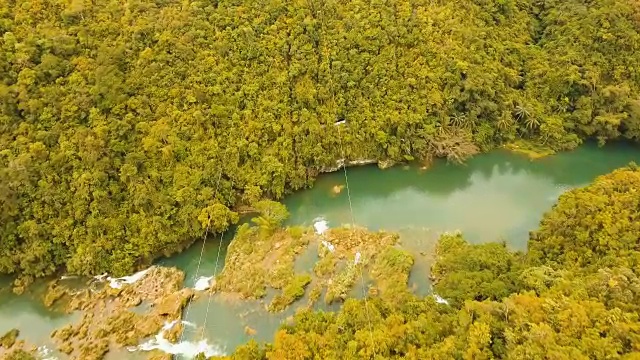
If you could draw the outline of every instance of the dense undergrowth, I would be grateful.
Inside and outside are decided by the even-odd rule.
[[[341,143],[348,159],[372,158],[395,161],[444,157],[458,162],[477,152],[520,139],[553,150],[571,149],[589,136],[600,140],[639,137],[640,20],[637,2],[630,0],[562,1],[554,0],[448,1],[406,0],[341,2],[330,0],[289,1],[63,0],[10,0],[0,3],[0,273],[15,273],[27,280],[62,270],[73,274],[129,273],[159,256],[179,251],[207,231],[221,232],[238,218],[232,210],[266,197],[279,199],[288,191],[311,185],[319,171],[341,159]]]
[[[259,344],[253,341],[237,349],[228,359],[532,359],[637,359],[640,355],[640,242],[637,219],[640,214],[640,170],[628,167],[600,177],[590,186],[566,192],[544,217],[538,230],[532,233],[527,254],[510,252],[503,244],[491,243],[471,246],[460,234],[444,234],[438,243],[436,261],[432,270],[436,293],[449,300],[449,304],[439,304],[431,297],[420,298],[411,294],[402,275],[406,263],[392,252],[384,256],[399,278],[393,291],[385,296],[371,296],[367,301],[348,299],[339,312],[331,313],[304,310],[297,314],[293,322],[281,327],[271,344]]]
[[[305,295],[307,287],[311,288],[306,306],[311,308],[324,293],[323,300],[325,304],[343,301],[350,296],[356,281],[361,273],[371,277],[374,293],[393,294],[396,287],[405,288],[414,259],[411,255],[394,247],[398,244],[399,236],[382,231],[373,232],[357,227],[331,228],[319,235],[312,228],[296,227],[281,227],[288,213],[284,205],[273,201],[260,201],[257,207],[261,209],[260,215],[253,219],[254,227],[246,223],[239,227],[233,240],[228,247],[224,268],[216,280],[215,290],[237,295],[243,299],[266,299],[270,289],[276,293],[267,307],[269,311],[277,312],[285,310],[288,306]],[[304,270],[296,269],[296,263],[305,251],[310,255],[309,259],[300,263]],[[309,268],[313,268],[313,274],[308,273]]]

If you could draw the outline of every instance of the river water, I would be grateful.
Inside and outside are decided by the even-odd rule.
[[[626,144],[608,145],[602,149],[590,143],[573,151],[533,161],[506,151],[496,151],[473,158],[466,165],[458,166],[439,161],[426,171],[412,165],[380,170],[374,165],[347,169],[349,187],[336,194],[333,188],[346,185],[343,171],[321,175],[312,189],[295,193],[284,200],[291,214],[288,225],[310,225],[319,218],[325,219],[333,227],[354,222],[373,230],[382,229],[400,233],[401,246],[413,253],[417,261],[409,281],[417,294],[428,294],[430,290],[428,275],[432,250],[439,232],[461,230],[470,242],[505,241],[512,249],[525,250],[529,231],[535,228],[543,215],[565,190],[588,184],[596,177],[634,161],[640,164],[640,147]],[[196,341],[203,337],[229,353],[236,347],[252,338],[261,341],[270,341],[280,322],[295,312],[295,305],[280,315],[269,314],[259,301],[241,302],[215,295],[211,298],[203,296],[192,303],[185,316],[187,320],[201,326],[207,318],[205,331],[187,331],[184,339]],[[38,301],[41,295],[37,288],[22,296],[11,295],[7,287],[8,281],[0,281],[0,314],[0,334],[17,326],[22,332],[20,337],[36,344],[50,344],[48,337],[51,330],[69,321],[69,317],[43,308]],[[230,231],[222,239],[212,238],[207,240],[202,261],[196,275],[202,242],[198,242],[181,254],[159,261],[159,265],[176,266],[187,272],[187,286],[194,286],[198,276],[210,276],[222,269],[227,246],[233,235]],[[296,266],[302,269],[311,265],[316,259],[306,254]],[[257,331],[252,337],[245,334],[246,325]],[[126,358],[139,358],[131,353]],[[124,353],[116,355],[121,360]]]

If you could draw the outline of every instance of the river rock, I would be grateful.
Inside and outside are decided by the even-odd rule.
[[[247,325],[244,329],[245,334],[249,336],[254,336],[257,332],[256,330]]]
[[[154,302],[153,307],[153,314],[160,316],[171,318],[176,318],[180,314],[182,310],[187,304],[194,294],[194,290],[189,288],[184,288],[184,289],[166,296],[159,299]]]
[[[380,169],[386,169],[391,167],[395,165],[396,164],[395,161],[387,159],[385,160],[380,160],[377,164]]]
[[[0,338],[0,347],[7,349],[11,348],[16,342],[17,339],[19,335],[19,330],[17,329],[14,329],[10,330],[1,337]]]
[[[147,360],[172,360],[174,356],[170,355],[158,350],[152,350],[147,357]]]
[[[54,304],[56,302],[69,293],[69,289],[64,286],[60,286],[57,279],[49,283],[43,302],[45,306],[48,308],[52,307]]]
[[[374,164],[379,161],[375,159],[359,159],[350,161],[342,159],[337,161],[336,161],[335,165],[331,166],[322,167],[319,171],[321,173],[327,173],[334,172],[342,168],[346,164],[347,167],[352,166],[359,166],[363,165]]]
[[[15,338],[11,346],[6,347],[2,344],[0,344],[0,359],[26,359],[36,359],[36,353],[37,349],[36,347],[26,343],[24,340],[15,340]],[[8,332],[12,333],[15,329]]]
[[[181,319],[183,310],[194,294],[193,289],[183,288],[184,273],[176,268],[152,267],[134,281],[113,287],[113,282],[105,281],[102,290],[85,289],[73,295],[69,303],[69,309],[82,311],[82,318],[78,323],[67,325],[55,331],[52,336],[58,345],[58,349],[76,359],[102,359],[111,347],[118,347],[138,345],[142,339],[157,334],[166,322]],[[177,339],[182,328],[180,326],[172,338]],[[140,305],[151,305],[140,314]]]

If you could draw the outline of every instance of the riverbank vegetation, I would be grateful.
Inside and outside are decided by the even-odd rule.
[[[435,292],[448,300],[448,305],[429,296],[422,298],[404,293],[394,302],[373,295],[367,301],[348,299],[339,312],[329,313],[306,310],[297,314],[293,322],[283,326],[271,344],[263,345],[252,342],[239,348],[229,359],[300,359],[323,358],[360,359],[531,359],[543,358],[574,359],[635,359],[640,355],[640,268],[637,261],[640,256],[640,235],[638,231],[640,171],[633,166],[597,178],[592,185],[565,193],[543,219],[538,230],[531,234],[528,253],[511,252],[502,243],[471,245],[459,234],[444,234],[438,243],[436,261],[432,270]],[[385,262],[402,256],[391,251],[384,256]]]
[[[398,241],[398,236],[384,232],[370,232],[365,229],[348,227],[329,229],[320,234],[314,232],[312,228],[294,227],[282,228],[282,223],[289,214],[282,204],[271,201],[262,201],[258,207],[260,211],[252,221],[254,226],[246,223],[239,227],[228,248],[224,268],[216,280],[216,286],[211,290],[238,294],[245,299],[266,299],[269,289],[277,291],[267,308],[275,312],[282,311],[292,303],[305,295],[307,286],[312,289],[309,294],[309,308],[324,294],[324,303],[330,304],[336,301],[345,301],[362,273],[370,273],[375,285],[387,293],[393,285],[406,285],[413,258],[404,252],[394,248]],[[298,261],[302,262],[300,267],[313,269],[313,274],[296,271]],[[392,278],[397,284],[389,284]]]
[[[286,192],[309,186],[321,169],[334,166],[338,160],[378,159],[398,162],[443,157],[460,162],[474,153],[522,139],[555,151],[573,148],[585,138],[637,140],[640,130],[640,44],[638,6],[634,0],[557,1],[509,0],[494,2],[457,0],[435,3],[426,0],[356,1],[127,1],[71,1],[9,0],[0,6],[0,272],[21,275],[24,284],[62,269],[69,274],[94,275],[108,272],[116,276],[128,274],[159,257],[179,251],[207,232],[221,232],[238,218],[232,210],[265,198],[280,199]]]

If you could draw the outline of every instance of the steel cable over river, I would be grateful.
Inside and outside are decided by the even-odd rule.
[[[352,206],[359,225],[373,230],[382,229],[400,233],[401,247],[415,255],[416,260],[409,283],[416,293],[429,294],[431,290],[428,274],[432,258],[429,253],[439,232],[461,230],[467,239],[474,242],[505,240],[512,249],[525,250],[529,231],[536,227],[544,212],[551,208],[560,194],[569,189],[587,184],[597,176],[634,161],[640,163],[640,149],[633,145],[613,144],[599,148],[591,143],[572,151],[533,161],[505,151],[496,151],[474,157],[467,164],[460,166],[437,162],[429,169],[423,170],[416,165],[400,165],[381,171],[374,165],[349,168],[349,184],[358,190],[352,193]],[[282,313],[269,313],[259,301],[231,301],[215,293],[210,299],[204,296],[194,301],[185,321],[201,326],[210,301],[209,320],[203,334],[199,331],[185,331],[185,341],[197,342],[202,337],[227,353],[252,338],[261,341],[271,341],[275,331],[283,320],[292,315],[297,305],[304,303],[307,295]],[[66,315],[46,308],[41,304],[42,286],[37,285],[21,296],[11,294],[8,279],[3,281],[0,296],[0,334],[17,327],[21,332],[20,338],[49,349],[55,348],[48,336],[52,330],[77,319],[77,315]],[[342,171],[321,176],[312,189],[297,192],[284,200],[290,214],[286,224],[311,226],[321,217],[331,228],[352,222],[346,191],[340,191],[345,179]],[[232,230],[222,240],[213,237],[206,243],[198,274],[217,274],[223,269],[227,244],[233,236]],[[186,272],[186,287],[195,287],[199,279],[196,275],[202,243],[198,242],[180,254],[157,262],[163,266],[175,266]],[[303,252],[296,261],[296,268],[308,271],[318,257],[314,252]],[[134,358],[143,354],[113,353],[108,358],[120,356]],[[352,295],[362,297],[361,284],[355,285]],[[336,305],[326,306],[320,302],[319,309],[336,310]],[[221,245],[223,250],[216,265],[217,251]]]

